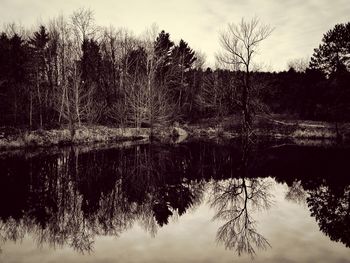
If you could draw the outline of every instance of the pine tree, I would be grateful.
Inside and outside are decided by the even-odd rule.
[[[166,80],[170,72],[171,55],[174,45],[173,41],[170,40],[170,35],[163,30],[158,36],[155,41],[154,45],[154,49],[155,61],[157,61],[157,63],[156,78],[160,86],[164,86],[166,84]]]
[[[313,69],[321,70],[323,72],[327,75],[333,74],[337,71],[346,70],[350,71],[350,21],[346,24],[337,24],[334,28],[330,30],[323,36],[322,43],[319,47],[314,50],[314,53],[311,59],[310,66]]]
[[[49,38],[49,34],[46,32],[46,28],[44,26],[40,26],[39,30],[33,34],[33,37],[29,39],[28,43],[31,49],[32,57],[32,78],[33,82],[32,84],[33,88],[29,92],[30,98],[29,123],[32,127],[33,104],[34,96],[35,92],[38,105],[39,119],[39,125],[41,129],[43,126],[43,121],[47,106],[48,94],[48,88],[47,65],[47,54]]]

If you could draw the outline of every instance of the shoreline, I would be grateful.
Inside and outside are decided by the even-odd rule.
[[[82,126],[75,130],[75,134],[73,140],[71,138],[70,132],[67,128],[47,130],[38,130],[19,132],[15,134],[3,135],[5,134],[0,134],[0,151],[6,150],[26,148],[37,148],[41,147],[43,148],[57,146],[82,145],[86,144],[119,142],[132,141],[141,141],[149,138],[149,129],[145,128],[115,128],[104,126]]]
[[[75,130],[74,139],[71,141],[70,132],[67,128],[47,130],[19,131],[8,134],[4,132],[5,128],[0,129],[0,151],[4,151],[31,148],[44,148],[56,146],[83,145],[91,145],[101,143],[105,144],[123,142],[149,142],[153,140],[160,142],[171,143],[178,143],[190,139],[218,140],[216,139],[228,140],[240,137],[240,128],[238,124],[227,118],[226,120],[214,125],[212,119],[203,124],[193,124],[180,126],[155,127],[152,137],[150,139],[150,128],[116,128],[104,126],[82,126]],[[270,120],[260,117],[254,125],[254,136],[276,139],[286,139],[299,140],[335,141],[340,138],[333,124],[325,122],[305,121],[284,121]],[[350,141],[350,124],[346,123],[341,126],[342,141],[346,142]]]

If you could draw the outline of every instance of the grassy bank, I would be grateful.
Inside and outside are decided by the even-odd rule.
[[[125,141],[150,140],[150,128],[116,128],[101,126],[93,126],[91,127],[81,127],[76,130],[72,141],[69,129],[65,129],[26,131],[4,128],[0,129],[0,150],[3,150],[28,147],[42,147],[66,145],[74,145],[98,143],[102,142],[105,143]],[[325,122],[306,121],[287,119],[282,116],[259,116],[255,119],[254,126],[254,135],[264,137],[285,138],[301,140],[339,140],[339,134],[342,141],[350,141],[350,123],[338,125],[338,133],[334,124]],[[236,116],[218,120],[214,118],[202,120],[194,124],[182,124],[181,128],[167,127],[158,127],[154,129],[153,139],[164,142],[178,142],[189,137],[201,139],[215,139],[219,138],[228,139],[235,138],[240,136],[240,118]]]
[[[149,129],[143,128],[138,129],[134,128],[113,128],[101,126],[94,126],[92,127],[81,127],[76,129],[74,137],[72,139],[70,131],[67,129],[39,130],[33,131],[24,131],[11,129],[10,131],[5,131],[10,129],[2,129],[3,131],[0,131],[0,150],[17,148],[28,147],[42,147],[66,145],[74,144],[72,145],[91,143],[124,141],[128,140],[130,141],[143,139],[147,139],[149,136]]]
[[[338,133],[334,123],[314,121],[298,120],[279,115],[271,115],[269,116],[257,116],[253,124],[254,135],[257,136],[306,140],[337,140],[350,141],[350,123],[343,123],[338,125]],[[219,121],[216,119],[206,119],[196,124],[190,125],[186,127],[189,133],[192,137],[215,138],[221,137],[222,138],[234,138],[240,136],[241,127],[240,118],[237,116],[235,117],[224,118]]]

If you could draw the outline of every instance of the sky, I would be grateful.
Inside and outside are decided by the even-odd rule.
[[[170,33],[172,40],[177,41],[184,39],[195,50],[199,50],[205,53],[208,66],[215,66],[215,54],[220,51],[219,34],[230,23],[239,23],[242,17],[249,19],[255,16],[259,17],[260,21],[273,27],[274,31],[261,45],[255,59],[262,70],[279,71],[287,69],[287,64],[290,60],[295,59],[310,57],[314,50],[321,42],[323,34],[334,27],[338,23],[350,22],[350,0],[200,0],[53,0],[0,0],[0,25],[12,22],[16,22],[28,27],[33,27],[61,14],[68,16],[75,10],[82,7],[89,8],[94,11],[96,23],[101,26],[126,27],[137,35],[142,33],[145,29],[155,23],[162,29]]]

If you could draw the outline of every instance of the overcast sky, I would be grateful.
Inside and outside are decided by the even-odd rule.
[[[179,40],[183,38],[190,46],[196,50],[200,50],[206,53],[209,65],[213,65],[215,60],[215,54],[220,48],[218,41],[218,34],[230,22],[238,23],[243,16],[248,19],[256,15],[264,22],[275,28],[274,32],[261,46],[257,61],[263,65],[266,70],[285,70],[288,61],[294,58],[311,57],[314,48],[318,46],[324,33],[336,24],[350,21],[350,0],[216,0],[84,0],[0,0],[0,23],[19,22],[28,27],[36,25],[41,21],[45,21],[60,14],[69,15],[76,9],[82,7],[90,8],[94,11],[97,24],[103,26],[125,27],[131,30],[136,34],[140,34],[147,27],[154,23],[158,24],[160,28],[170,33],[172,40]]]

